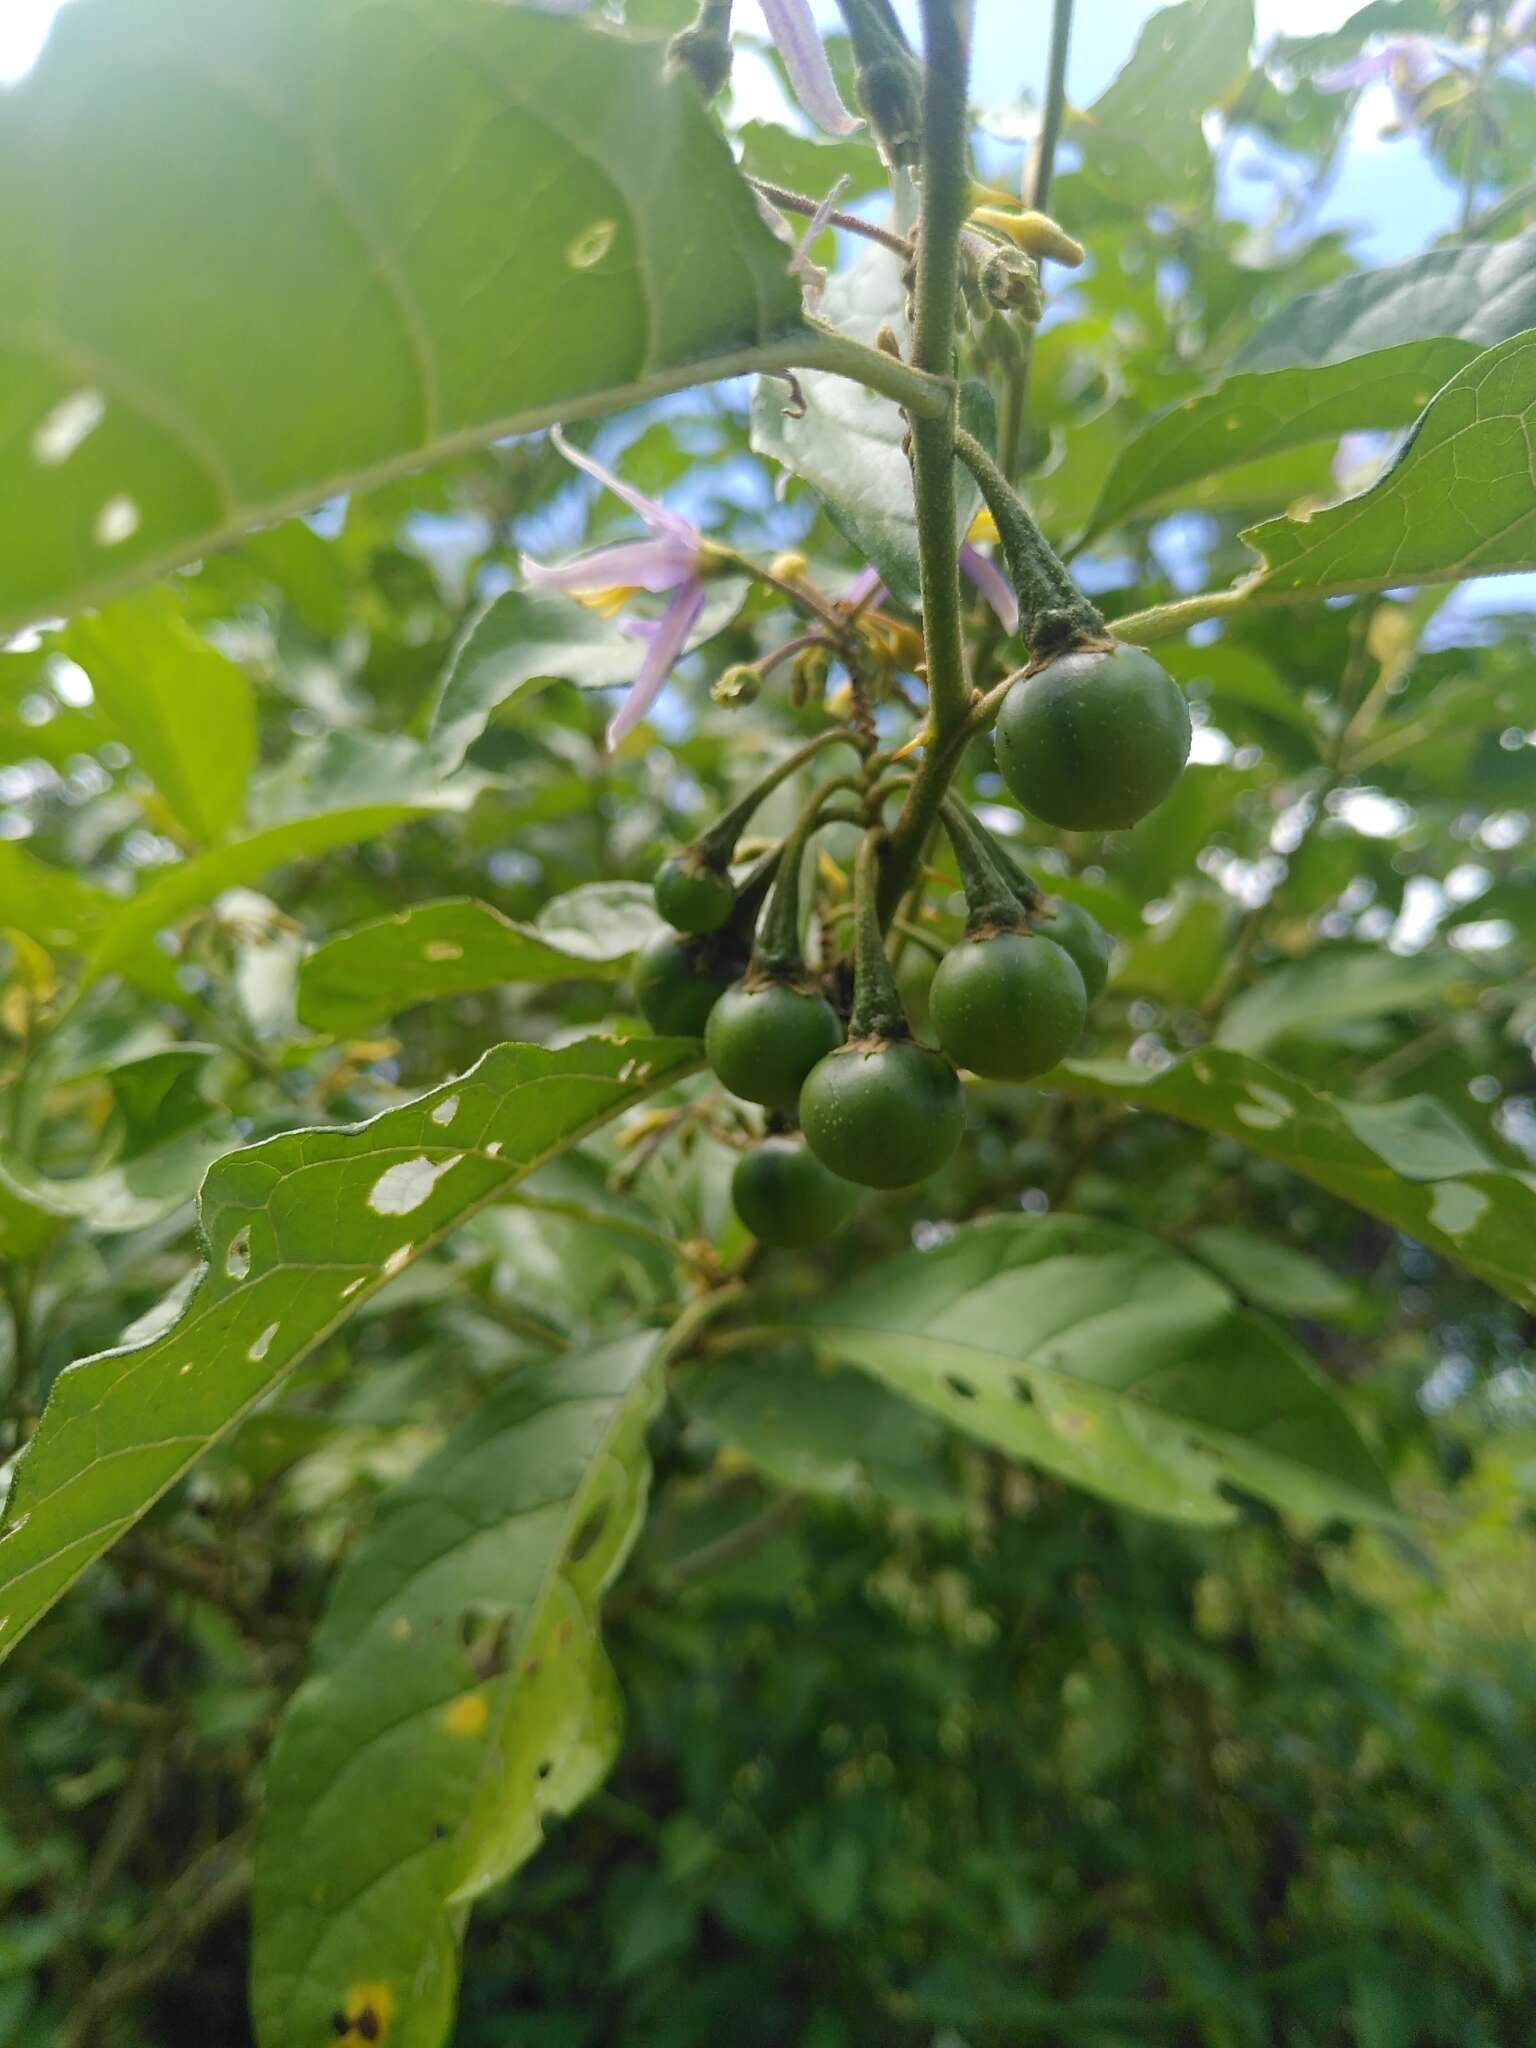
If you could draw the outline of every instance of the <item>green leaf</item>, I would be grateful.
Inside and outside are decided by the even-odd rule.
[[[10,1149],[0,1147],[0,1257],[34,1258],[68,1222],[83,1220],[94,1234],[122,1234],[156,1224],[190,1202],[211,1163],[228,1148],[228,1128],[212,1131],[202,1128],[180,1130],[102,1170],[68,1179],[46,1177]]]
[[[464,898],[421,904],[332,937],[305,960],[299,976],[298,1012],[305,1025],[340,1036],[351,1035],[418,1002],[506,984],[610,977],[661,927],[651,890],[634,883],[595,883],[546,904],[535,925],[514,922],[484,902]]]
[[[1198,198],[1210,181],[1210,156],[1201,127],[1203,113],[1221,104],[1246,75],[1254,24],[1249,0],[1188,0],[1155,13],[1144,25],[1132,55],[1103,94],[1085,112],[1070,114],[1064,135],[1083,152],[1082,176],[1109,196],[1140,207],[1157,200],[1176,201]]]
[[[1311,1089],[1302,1082],[1242,1052],[1207,1046],[1157,1073],[1118,1062],[1067,1062],[1054,1076],[1063,1087],[1128,1103],[1234,1138],[1253,1151],[1276,1160],[1458,1264],[1527,1309],[1536,1308],[1536,1178],[1500,1165],[1434,1097],[1417,1096],[1383,1104],[1353,1105]]]
[[[643,653],[639,642],[620,631],[619,624],[556,594],[514,590],[499,596],[475,619],[453,653],[441,680],[431,714],[427,741],[444,768],[454,767],[485,730],[497,710],[526,687],[558,679],[592,690],[627,685],[635,678]],[[740,610],[747,588],[744,578],[729,577],[713,582],[687,646],[696,648],[728,626]]]
[[[290,1132],[224,1157],[209,1171],[199,1206],[208,1271],[181,1318],[146,1345],[82,1360],[59,1377],[35,1435],[17,1465],[0,1546],[0,1646],[7,1650],[83,1571],[267,1391],[391,1279],[543,1163],[635,1103],[693,1071],[699,1053],[692,1041],[595,1038],[555,1051],[520,1044],[497,1047],[465,1075],[359,1126]]]
[[[163,586],[140,592],[77,621],[60,637],[61,648],[86,671],[98,706],[193,842],[206,844],[222,840],[241,815],[248,778],[256,757],[256,722],[252,690],[243,672],[189,627],[175,593]]]
[[[751,446],[808,483],[858,557],[876,568],[891,595],[908,608],[920,609],[920,584],[911,467],[902,447],[907,425],[896,403],[831,373],[807,371],[797,377],[805,412],[790,411],[791,394],[784,382],[759,378],[752,404]],[[908,338],[900,260],[890,251],[875,245],[830,280],[818,310],[827,321],[859,340],[873,344],[880,329],[889,326],[905,344]],[[957,533],[963,536],[980,505],[980,493],[968,471],[956,465]],[[972,416],[964,424],[990,443],[994,432]]]
[[[692,1379],[684,1396],[689,1414],[730,1449],[783,1487],[836,1499],[859,1500],[869,1496],[929,1521],[953,1523],[963,1517],[965,1501],[944,1460],[945,1427],[858,1373],[826,1370],[798,1347],[765,1348],[759,1352],[738,1352]]]
[[[1508,240],[1433,249],[1402,264],[1351,274],[1291,301],[1264,323],[1232,358],[1233,371],[1261,373],[1294,368],[1316,369],[1395,350],[1404,343],[1451,336],[1482,350],[1536,325],[1536,228]]]
[[[1362,1303],[1358,1292],[1319,1260],[1246,1230],[1214,1225],[1191,1233],[1190,1248],[1252,1305],[1285,1315],[1346,1322],[1356,1319]]]
[[[1243,591],[1310,597],[1516,571],[1536,566],[1536,465],[1532,452],[1532,428],[1536,418],[1536,330],[1489,349],[1455,375],[1431,401],[1393,464],[1366,493],[1300,518],[1279,518],[1246,530],[1242,538],[1263,557],[1263,565]]]
[[[253,780],[249,809],[257,831],[161,872],[106,923],[86,960],[83,987],[112,972],[134,973],[143,960],[154,957],[155,934],[175,926],[189,912],[207,906],[227,889],[254,882],[280,864],[374,837],[409,819],[468,808],[480,786],[470,778],[444,783],[441,768],[424,749],[405,739],[366,732],[337,732],[298,748],[285,764]]]
[[[1293,1032],[1316,1036],[1342,1023],[1410,1011],[1442,1003],[1450,990],[1469,981],[1467,963],[1441,950],[1403,956],[1372,947],[1335,944],[1273,969],[1227,1004],[1216,1036],[1220,1045],[1252,1053]]]
[[[256,1863],[252,2002],[258,2041],[274,2048],[335,2039],[337,2014],[356,2023],[370,2007],[390,2048],[438,2048],[452,2027],[466,1904],[517,1869],[539,1845],[546,1815],[566,1814],[600,1784],[617,1752],[621,1714],[617,1684],[599,1637],[601,1597],[623,1564],[642,1520],[649,1479],[644,1432],[661,1401],[657,1340],[648,1333],[518,1371],[432,1461],[383,1499],[369,1534],[341,1573],[315,1644],[313,1672],[286,1710],[272,1755]]]
[[[38,859],[15,841],[0,840],[0,922],[20,930],[49,950],[70,950],[76,948],[119,907],[115,898],[69,871]]]
[[[1309,1522],[1339,1514],[1376,1519],[1393,1513],[1386,1484],[1342,1408],[1305,1356],[1275,1327],[1239,1307],[1216,1277],[1142,1234],[1071,1218],[1007,1217],[962,1227],[945,1244],[888,1261],[836,1296],[793,1313],[789,1320],[830,1356],[847,1360],[980,1440],[1129,1507],[1194,1524],[1221,1524],[1235,1512],[1223,1489],[1236,1485]]]
[[[767,354],[790,360],[806,336],[798,285],[688,79],[666,75],[663,47],[525,7],[439,0],[80,0],[62,14],[38,68],[0,101],[1,271],[27,285],[0,331],[0,630],[88,605],[336,491],[393,476],[505,434],[739,372]]]
[[[1477,354],[1473,344],[1444,339],[1412,342],[1335,364],[1237,375],[1157,416],[1127,442],[1110,472],[1082,537],[1084,541],[1153,506],[1194,482],[1280,452],[1352,430],[1405,427],[1421,412],[1434,392]]]

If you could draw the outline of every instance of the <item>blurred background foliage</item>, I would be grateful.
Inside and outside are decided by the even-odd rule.
[[[1404,1531],[1292,1530],[1248,1500],[1231,1530],[1197,1534],[1129,1516],[994,1457],[875,1390],[783,1350],[689,1369],[656,1430],[652,1518],[609,1613],[631,1730],[614,1778],[473,1921],[457,2040],[463,2048],[877,2043],[1520,2048],[1536,1998],[1535,1378],[1529,1317],[1409,1241],[1230,1141],[1070,1095],[979,1086],[959,1159],[918,1193],[870,1202],[845,1238],[774,1270],[806,1293],[981,1212],[1068,1208],[1160,1235],[1292,1325],[1374,1444],[1412,1521]],[[332,1577],[377,1502],[510,1370],[629,1319],[669,1320],[691,1285],[669,1243],[740,1253],[725,1191],[735,1154],[699,1115],[661,1133],[641,1111],[384,1292],[97,1567],[0,1671],[0,2045],[127,2048],[246,2039],[244,1898],[264,1754]],[[1029,838],[1031,864],[1121,941],[1089,1050],[1155,1066],[1214,1035],[1359,1102],[1430,1094],[1519,1172],[1536,1166],[1535,615],[1518,580],[1257,613],[1169,650],[1199,721],[1194,765],[1162,811],[1110,842]],[[300,1024],[294,991],[305,947],[408,902],[468,894],[520,919],[583,882],[639,880],[819,714],[769,688],[749,712],[711,706],[709,681],[768,642],[769,601],[756,596],[614,758],[600,746],[609,699],[557,680],[512,699],[473,751],[477,796],[215,891],[185,917],[174,958],[150,946],[49,1028],[53,1005],[113,905],[189,857],[188,833],[55,638],[35,634],[0,654],[0,857],[9,969],[0,1015],[16,1146],[50,1180],[111,1170],[174,1138],[204,1160],[238,1139],[375,1114],[510,1038],[552,1043],[631,1016],[622,984],[596,977],[425,1002],[339,1039]],[[1080,536],[1116,452],[1155,410],[1207,387],[1266,318],[1355,265],[1348,237],[1315,224],[1350,133],[1350,97],[1313,83],[1385,32],[1473,48],[1485,14],[1399,0],[1324,36],[1278,42],[1193,135],[1193,168],[1148,193],[1098,160],[1092,126],[1073,122],[1052,205],[1092,258],[1054,303],[1034,358],[1019,474],[1058,545]],[[322,735],[418,735],[453,643],[517,563],[619,532],[625,518],[536,439],[512,443],[259,534],[174,580],[185,615],[255,683],[263,768],[297,775]],[[189,1188],[149,1222],[108,1235],[77,1224],[6,1268],[12,1442],[69,1360],[117,1342],[194,1271]],[[747,390],[725,385],[585,433],[625,477],[744,549],[800,548],[834,590],[854,566],[815,502],[749,451]],[[1293,449],[1138,514],[1082,549],[1074,568],[1111,616],[1241,572],[1240,526],[1370,473],[1381,437]],[[1422,86],[1404,118],[1483,239],[1514,237],[1535,218],[1536,103],[1517,65],[1484,76],[1456,62]],[[870,150],[754,120],[747,160],[818,193],[848,169],[856,204],[875,190]],[[1278,168],[1264,219],[1226,208],[1226,161],[1257,148]],[[1030,107],[990,109],[980,151],[992,176],[1016,178]],[[983,743],[965,773],[988,822],[1018,833]],[[630,15],[667,30],[692,10],[648,0]],[[903,964],[920,1010],[922,954]]]

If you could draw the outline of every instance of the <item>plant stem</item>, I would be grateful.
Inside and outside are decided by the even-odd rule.
[[[1054,0],[1046,95],[1041,128],[1032,168],[1028,204],[1034,211],[1047,212],[1057,148],[1065,112],[1065,84],[1073,15],[1073,0]],[[1031,327],[1022,334],[1019,355],[1005,392],[999,436],[999,462],[1004,475],[1010,479],[1016,473],[1028,395],[1034,332]]]
[[[1000,468],[977,439],[962,429],[955,434],[955,452],[974,476],[997,525],[1010,577],[1021,602],[1024,634],[1033,654],[1054,653],[1105,639],[1105,622],[1095,606],[1081,593]]]
[[[783,759],[698,837],[694,844],[702,858],[721,869],[729,865],[743,831],[759,807],[778,786],[829,744],[840,742],[865,751],[865,741],[849,727],[837,726],[821,732]]]
[[[787,369],[801,367],[844,376],[896,401],[915,419],[948,421],[953,417],[957,391],[947,363],[941,372],[932,375],[834,328],[813,321],[808,324],[807,335],[769,357],[744,361],[743,368]]]
[[[885,947],[878,898],[880,883],[880,846],[885,834],[878,828],[870,828],[860,842],[855,865],[854,904],[854,1000],[848,1035],[850,1043],[865,1039],[895,1040],[910,1036]]]
[[[904,259],[909,253],[908,244],[901,236],[842,209],[833,209],[825,215],[825,224],[855,234],[885,247]],[[791,189],[749,174],[746,181],[780,211],[812,219],[818,211],[821,202]]]
[[[953,364],[959,280],[959,247],[969,203],[967,148],[967,57],[954,0],[922,0],[926,60],[923,85],[923,157],[912,355],[915,368],[934,377],[949,377]],[[931,724],[940,738],[962,721],[968,698],[962,631],[954,475],[956,413],[951,405],[942,416],[912,417],[912,455]]]

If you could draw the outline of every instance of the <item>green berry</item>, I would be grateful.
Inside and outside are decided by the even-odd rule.
[[[702,1036],[712,1007],[734,977],[735,963],[722,956],[719,946],[664,931],[648,942],[636,957],[634,987],[637,1004],[650,1029],[664,1036]]]
[[[1026,810],[1055,827],[1080,830],[1114,830],[1132,827],[1167,797],[1179,779],[1190,749],[1191,729],[1185,697],[1167,673],[1142,649],[1124,645],[1111,650],[1081,649],[1060,657],[1014,685],[1004,701],[996,729],[998,767],[1009,790]]]
[[[1098,921],[1080,907],[1058,899],[1054,905],[1054,914],[1040,925],[1042,934],[1068,954],[1076,964],[1083,979],[1087,999],[1091,1004],[1102,991],[1107,980],[1114,942]]]
[[[824,1167],[799,1136],[772,1136],[740,1159],[732,1179],[732,1197],[740,1221],[764,1244],[801,1250],[824,1242],[849,1222],[860,1200],[854,1187]]]
[[[717,931],[729,920],[736,903],[736,894],[728,873],[702,859],[693,848],[665,860],[656,873],[653,888],[658,912],[674,930],[697,935]]]
[[[1087,1000],[1082,976],[1074,960],[1051,940],[1032,933],[1004,931],[961,940],[941,961],[932,989],[932,1016],[938,1044],[953,1062],[987,1079],[1025,1081],[1054,1067],[1076,1043],[1085,1021]]]
[[[727,1088],[743,1099],[783,1110],[794,1110],[806,1076],[819,1060],[841,1043],[843,1032],[836,1012],[821,994],[777,979],[744,980],[730,986],[711,1010],[705,1034],[706,1052],[712,1069]]]
[[[957,1147],[965,1125],[964,1094],[954,1068],[942,1054],[911,1040],[872,1039],[857,1040],[824,1057],[807,1077],[800,1098],[800,1119],[811,1150],[833,1173],[862,1185],[887,1189],[913,1186],[944,1164]]]

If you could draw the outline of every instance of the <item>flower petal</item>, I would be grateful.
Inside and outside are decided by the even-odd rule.
[[[619,543],[595,550],[568,563],[548,565],[523,554],[519,561],[526,583],[578,594],[626,588],[660,592],[674,589],[694,577],[697,565],[696,549],[660,536],[653,540]]]
[[[551,441],[564,458],[612,492],[641,516],[657,536],[686,541],[697,550],[702,538],[692,523],[625,483],[588,454],[567,443],[560,426],[551,427]]]
[[[1018,599],[1011,585],[999,567],[967,541],[959,550],[959,563],[961,570],[990,605],[1009,635],[1018,630],[1020,615]]]
[[[771,35],[784,61],[794,93],[804,109],[821,128],[834,135],[849,135],[864,125],[841,101],[808,0],[759,0]]]
[[[1393,61],[1393,52],[1389,47],[1370,54],[1363,53],[1347,63],[1313,75],[1312,84],[1316,90],[1326,93],[1346,92],[1388,77]]]
[[[886,593],[878,570],[871,565],[863,568],[837,599],[840,606],[853,610],[880,603]]]
[[[668,605],[649,644],[639,672],[607,730],[606,743],[611,750],[643,719],[661,692],[673,668],[686,647],[687,639],[706,602],[703,586],[696,581],[678,588]]]

